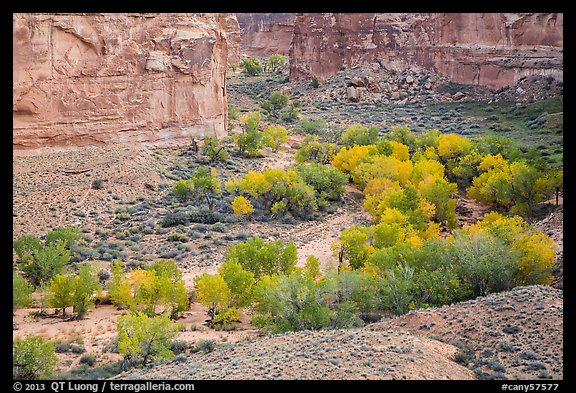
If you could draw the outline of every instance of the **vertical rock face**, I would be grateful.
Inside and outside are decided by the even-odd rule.
[[[240,26],[241,36],[241,43],[242,53],[249,56],[277,54],[288,55],[294,29],[294,19],[296,14],[292,13],[237,13],[237,19]]]
[[[225,14],[226,28],[227,37],[228,45],[228,65],[238,65],[241,60],[241,42],[240,27],[237,19],[235,14]]]
[[[521,77],[535,74],[550,75],[562,80],[563,60],[563,14],[552,13],[540,14],[470,13],[428,14],[297,14],[294,24],[294,35],[290,53],[290,78],[294,80],[316,77],[322,79],[334,74],[343,68],[352,67],[361,63],[378,61],[387,68],[401,69],[415,65],[424,67],[449,77],[453,82],[476,84],[497,88],[512,84]]]
[[[16,154],[55,150],[88,145],[98,145],[119,142],[141,142],[160,145],[185,140],[190,132],[221,136],[226,134],[226,108],[225,75],[229,50],[228,31],[233,28],[234,15],[228,14],[13,14],[13,147]]]

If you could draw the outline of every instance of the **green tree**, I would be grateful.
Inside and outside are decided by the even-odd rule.
[[[34,380],[47,379],[53,374],[54,368],[58,361],[58,359],[55,354],[54,344],[50,342],[45,342],[40,336],[34,336],[21,340],[17,340],[13,342],[13,379],[20,380]]]
[[[432,176],[429,176],[418,185],[421,195],[435,206],[434,215],[435,220],[441,224],[445,228],[453,229],[457,227],[456,208],[456,200],[453,198],[457,190],[457,185],[454,183],[450,183],[445,179]]]
[[[73,310],[76,314],[78,319],[82,319],[93,305],[96,293],[101,288],[98,277],[91,265],[87,264],[81,264],[78,269],[78,275],[74,278],[73,285],[73,291],[72,300]]]
[[[42,244],[39,239],[35,236],[31,235],[23,235],[14,240],[13,247],[18,256],[20,261],[24,263],[28,263],[32,258],[34,252],[42,248]]]
[[[178,332],[178,326],[170,321],[167,315],[150,317],[142,313],[137,313],[120,316],[117,323],[118,339],[118,352],[123,355],[126,363],[134,365],[137,364],[145,365],[152,361],[163,360],[172,360],[175,356],[170,349],[172,340]]]
[[[270,96],[269,99],[260,101],[259,105],[263,110],[271,116],[275,118],[279,116],[280,111],[287,106],[289,100],[289,96],[278,91],[273,91]]]
[[[356,125],[349,126],[341,136],[341,143],[347,147],[351,147],[355,145],[363,146],[364,145],[374,145],[376,142],[378,137],[379,131],[378,127],[372,127],[368,128],[359,124],[354,124]]]
[[[320,165],[312,164],[310,165],[300,165],[296,168],[298,173],[305,183],[313,187],[319,197],[321,195],[328,199],[337,201],[344,192],[344,187],[348,182],[348,177],[336,168],[330,165]]]
[[[263,134],[258,128],[258,124],[261,119],[261,113],[256,111],[257,112],[251,112],[241,117],[240,120],[244,125],[241,134],[235,134],[234,138],[235,142],[238,146],[240,153],[245,153],[253,155],[257,154],[262,142]]]
[[[534,218],[534,210],[536,205],[545,199],[547,186],[545,177],[540,171],[533,167],[522,162],[513,162],[510,166],[510,171],[512,179],[512,195],[515,205],[511,212],[522,215],[527,217],[528,221],[532,222]]]
[[[63,240],[58,240],[53,243],[48,244],[41,248],[36,250],[32,255],[31,259],[25,262],[21,268],[23,272],[27,275],[33,285],[36,287],[45,282],[49,282],[54,277],[63,270],[66,265],[70,260],[70,254]]]
[[[34,290],[33,286],[28,283],[28,281],[15,271],[13,273],[13,315],[18,309],[30,306],[32,302],[32,294]]]
[[[457,229],[452,234],[452,257],[455,262],[455,267],[461,281],[471,290],[473,297],[484,296],[489,293],[512,289],[515,268],[519,259],[519,254],[500,240],[485,233],[469,234]]]
[[[217,170],[214,168],[209,169],[205,167],[199,167],[192,175],[190,180],[194,186],[194,190],[203,196],[208,205],[210,211],[211,213],[214,209],[215,198],[221,194],[221,184],[218,175]]]
[[[55,243],[59,241],[63,241],[66,248],[70,250],[75,241],[79,239],[81,235],[81,233],[79,229],[75,227],[68,227],[66,228],[59,228],[52,230],[46,234],[45,244],[47,245]]]
[[[313,255],[311,255],[307,257],[304,268],[305,274],[309,277],[313,279],[317,279],[321,275],[320,268],[320,263],[318,259]]]
[[[212,275],[205,273],[194,278],[194,286],[197,299],[202,304],[208,308],[208,314],[213,321],[216,312],[225,309],[229,306],[231,298],[231,292],[226,282],[220,274]]]
[[[232,245],[227,249],[225,261],[236,261],[246,270],[253,273],[257,280],[264,274],[286,274],[294,269],[297,259],[297,252],[294,243],[291,241],[285,244],[280,240],[266,242],[261,238],[258,237],[254,238],[248,238],[246,242]]]
[[[217,137],[208,135],[204,137],[204,142],[202,148],[202,152],[209,158],[211,162],[224,161],[230,157],[225,147],[220,142]]]
[[[48,290],[48,304],[52,307],[62,309],[62,315],[66,316],[66,308],[73,305],[73,300],[75,280],[73,276],[58,274],[50,281],[50,286]]]
[[[266,69],[267,71],[276,73],[282,69],[285,66],[286,62],[285,56],[278,54],[273,54],[268,57],[268,58],[266,62]]]
[[[263,131],[264,135],[264,144],[268,147],[272,148],[273,152],[277,152],[283,143],[286,143],[288,140],[288,133],[285,127],[281,126],[270,126]]]
[[[550,191],[551,189],[555,196],[555,203],[557,207],[559,203],[559,196],[563,189],[563,169],[555,169],[548,172],[545,176]]]
[[[182,275],[174,260],[157,260],[150,268],[155,271],[157,277],[156,284],[158,288],[160,299],[160,303],[164,305],[170,312],[170,319],[177,319],[180,313],[188,309],[189,305],[188,295]]]
[[[126,277],[127,273],[121,261],[118,260],[113,263],[111,267],[112,272],[112,276],[109,283],[108,294],[113,304],[121,308],[127,308],[134,310],[136,305],[133,297],[131,284]]]
[[[193,198],[195,188],[193,182],[181,179],[175,183],[172,189],[172,193],[179,198],[184,200]]]
[[[301,146],[297,151],[295,157],[295,161],[300,164],[303,163],[329,164],[331,163],[336,153],[336,148],[335,144],[327,142],[319,142],[318,137],[314,135],[307,135],[304,140]]]
[[[350,266],[356,269],[362,267],[370,255],[374,252],[374,248],[368,242],[369,237],[365,227],[353,226],[342,231],[339,240],[338,256],[340,264],[347,261]]]
[[[261,73],[262,73],[263,69],[261,64],[257,59],[253,58],[246,58],[241,61],[240,66],[242,68],[245,73],[251,76],[255,76]]]
[[[242,307],[247,306],[250,302],[251,290],[255,280],[254,274],[244,269],[241,264],[234,260],[228,260],[221,265],[218,271],[224,280],[230,291],[230,307]]]
[[[412,150],[414,150],[416,146],[417,142],[417,136],[413,132],[409,130],[409,127],[405,125],[401,126],[402,125],[395,125],[391,130],[388,135],[387,134],[388,139],[401,143],[407,146]],[[430,134],[431,138],[430,139],[437,141],[434,134]]]

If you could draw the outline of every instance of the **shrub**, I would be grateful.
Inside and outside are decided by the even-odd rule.
[[[254,210],[253,206],[248,199],[243,196],[237,196],[232,202],[231,204],[234,214],[238,216],[246,215],[249,220]]]
[[[91,367],[92,366],[95,364],[96,360],[96,356],[93,354],[86,354],[81,357],[79,361],[82,364],[86,364]]]
[[[160,221],[160,225],[165,228],[168,227],[187,224],[191,220],[187,214],[180,212],[167,211]]]
[[[91,188],[96,190],[104,188],[104,181],[107,181],[104,179],[96,179],[92,181]]]
[[[54,344],[49,342],[45,342],[41,337],[33,336],[23,340],[17,340],[13,342],[13,379],[24,380],[29,380],[48,379],[53,373],[54,367],[58,361],[54,351]]]
[[[322,135],[326,126],[326,122],[323,118],[317,119],[302,118],[294,128],[294,132],[301,134]]]
[[[197,351],[201,351],[205,353],[211,352],[215,349],[216,345],[215,341],[213,340],[199,340],[195,345],[195,347]]]
[[[177,340],[173,340],[170,345],[170,350],[175,354],[173,355],[178,355],[184,353],[187,349],[189,344],[185,341]]]
[[[232,329],[236,326],[241,314],[239,310],[233,307],[231,307],[216,313],[214,318],[211,322],[211,326],[220,329],[224,330],[228,330]]]

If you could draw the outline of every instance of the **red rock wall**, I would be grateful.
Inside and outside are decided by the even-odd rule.
[[[13,146],[15,153],[31,153],[90,145],[99,145],[120,142],[139,142],[158,145],[185,141],[190,132],[221,136],[226,134],[227,99],[225,93],[225,77],[229,47],[227,31],[232,27],[227,14],[13,14]]]
[[[294,19],[296,14],[292,13],[237,13],[237,17],[241,33],[241,53],[247,56],[252,56],[276,54],[288,55],[292,38],[294,27]]]
[[[400,14],[297,14],[294,24],[294,35],[290,53],[290,74],[292,81],[314,77],[322,79],[334,74],[344,67],[352,67],[363,62],[381,61],[387,68],[401,69],[414,65],[425,67],[448,77],[454,82],[478,84],[496,88],[510,85],[523,76],[536,74],[549,75],[562,79],[563,61],[563,14],[506,14],[502,13]]]

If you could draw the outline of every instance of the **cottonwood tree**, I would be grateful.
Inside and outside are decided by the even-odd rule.
[[[174,354],[170,349],[172,341],[178,331],[178,326],[170,321],[169,317],[166,315],[150,317],[143,313],[138,313],[119,316],[117,325],[118,337],[118,352],[124,356],[124,361],[126,365],[145,365],[152,361],[163,360],[173,360]]]

